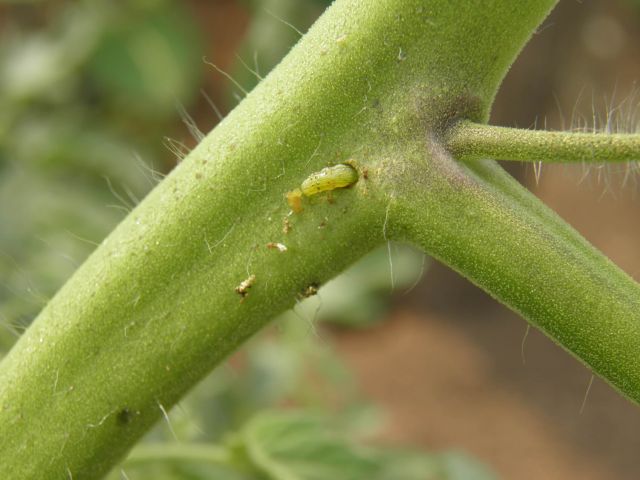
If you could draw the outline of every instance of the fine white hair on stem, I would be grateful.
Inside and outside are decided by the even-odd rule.
[[[183,122],[194,139],[198,142],[202,141],[205,136],[203,132],[199,129],[195,121],[180,102],[176,100],[176,108]]]
[[[281,156],[280,160],[281,166],[281,173],[275,176],[274,179],[275,180],[276,180],[286,175],[285,162],[284,160]]]
[[[96,247],[100,245],[100,243],[83,237],[78,235],[67,229],[64,230],[70,235],[76,239],[85,243],[93,246]]]
[[[269,10],[265,8],[263,10],[272,17],[290,28],[294,31],[301,37],[304,35],[301,31],[292,24],[288,22]]]
[[[107,184],[109,190],[114,197],[122,204],[121,206],[129,213],[133,209],[134,205],[129,204],[129,202],[121,195],[116,191],[109,177],[107,176],[103,176]]]
[[[26,327],[20,325],[14,324],[5,317],[0,313],[0,324],[8,331],[17,338],[21,337],[20,328],[22,331],[26,330]]]
[[[253,56],[254,68],[255,72],[261,77],[260,70],[258,59],[258,51],[257,48],[254,52]]]
[[[244,95],[248,95],[249,92],[236,80],[228,73],[213,63],[209,61],[203,55],[202,59],[204,63],[212,67],[217,71],[224,76],[234,84]]]
[[[32,284],[27,272],[22,267],[16,258],[12,255],[4,250],[0,250],[0,254],[4,257],[13,265],[13,269],[21,276],[28,285]]]
[[[250,67],[249,66],[241,57],[240,55],[236,53],[235,56],[244,68],[254,76],[255,76],[258,81],[262,81],[263,79],[261,75],[256,71]]]
[[[16,298],[21,298],[30,303],[42,306],[48,302],[48,298],[42,294],[40,292],[37,288],[32,288],[29,283],[25,289],[27,295],[22,291],[15,288],[10,284],[0,280],[0,286],[2,286]]]
[[[308,166],[312,159],[316,156],[321,145],[322,139],[321,137],[320,140],[319,139],[318,144],[315,149],[311,155],[307,160],[305,164],[305,166]]]
[[[157,398],[156,402],[158,406],[161,411],[164,418],[168,426],[168,428],[170,432],[176,441],[178,441],[178,438],[174,430],[171,422],[168,413],[165,408]]]
[[[135,206],[140,203],[140,199],[136,196],[128,186],[122,184],[122,188],[129,199],[133,204]]]
[[[217,116],[219,121],[223,121],[224,117],[219,109],[209,96],[207,94],[204,90],[200,90],[201,93],[205,99],[205,100],[213,110],[216,115]]]
[[[320,336],[316,327],[317,316],[318,316],[321,305],[321,302],[316,309],[313,318],[312,318],[297,311],[296,308],[301,305],[301,302],[296,298],[296,304],[291,311],[300,319],[308,323],[310,331],[312,332],[313,336],[321,340],[323,338]]]
[[[542,160],[530,163],[533,169],[535,185],[539,186],[540,181],[542,173],[543,164]],[[536,116],[533,121],[533,123],[529,125],[528,130],[538,130],[538,117]],[[529,168],[529,163],[526,163],[525,170],[528,174]],[[544,129],[546,130],[547,125],[547,121],[545,116],[544,123]]]
[[[203,436],[203,437],[208,435],[200,426],[193,417],[193,416],[181,403],[177,403],[176,406],[183,416],[195,430]]]
[[[251,271],[250,271],[253,255],[257,248],[258,248],[258,243],[253,243],[255,244],[252,244],[246,264],[246,268],[247,276],[250,277],[251,275]]]
[[[56,256],[66,261],[76,269],[80,267],[80,262],[68,254],[57,251],[55,246],[51,244],[48,240],[38,236],[33,238],[35,238],[43,243],[49,247],[54,254]],[[39,294],[39,292],[31,292],[28,287],[27,290],[37,298],[45,303],[47,303],[50,299]]]
[[[556,108],[560,121],[560,129],[564,131],[567,127],[565,117],[558,97],[555,92],[552,92],[552,94]]]
[[[95,428],[99,427],[104,424],[104,423],[110,416],[114,414],[115,410],[112,410],[106,414],[95,424],[87,424],[87,428]]]
[[[136,161],[136,166],[138,170],[142,173],[147,180],[149,184],[152,188],[156,186],[166,175],[155,169],[152,162],[149,166],[136,151],[133,155]]]
[[[56,371],[55,378],[52,389],[52,394],[55,395],[57,391],[57,387],[59,379],[59,374],[60,370],[58,368]]]
[[[592,387],[594,380],[595,376],[592,372],[590,379],[584,394],[583,400],[580,408],[579,412],[580,416],[583,412],[585,408],[588,396]]]
[[[538,161],[533,163],[534,177],[536,186],[539,185],[541,176],[543,163],[542,161]]]
[[[420,282],[424,274],[427,258],[427,256],[424,252],[422,255],[422,261],[420,271],[414,281],[403,293],[405,295],[411,292]]]
[[[213,244],[210,244],[205,233],[205,243],[207,246],[209,253],[212,254],[214,249],[223,243],[231,233],[234,229],[237,223],[237,219],[221,238]]]
[[[531,326],[528,322],[521,342],[521,356],[522,364],[526,366],[525,346],[530,332]]]
[[[180,163],[189,153],[189,148],[181,142],[170,137],[163,137],[163,144],[175,157],[177,162]]]
[[[635,134],[640,133],[640,88],[635,84],[630,88],[629,92],[622,98],[619,92],[619,87],[616,83],[611,94],[604,96],[600,102],[594,92],[589,95],[584,94],[584,86],[580,91],[573,105],[570,118],[569,130],[574,132],[587,133],[594,133],[603,135],[624,134]],[[583,173],[578,182],[580,184],[588,181],[594,185],[599,185],[603,187],[602,196],[607,194],[614,195],[618,188],[637,187],[640,168],[640,159],[622,163],[604,163],[582,162]]]
[[[391,199],[387,206],[385,213],[385,217],[383,225],[383,237],[387,244],[387,248],[389,264],[390,274],[391,291],[395,291],[395,283],[393,263],[391,248],[391,243],[387,236],[387,228],[389,217],[390,210],[391,206]]]

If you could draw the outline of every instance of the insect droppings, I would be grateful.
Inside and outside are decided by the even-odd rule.
[[[319,289],[319,285],[316,283],[311,283],[301,292],[300,296],[303,298],[308,298],[312,296],[317,295]]]
[[[302,193],[300,189],[296,188],[286,194],[287,202],[290,207],[294,213],[299,213],[303,210],[302,205]]]
[[[286,216],[283,221],[283,226],[282,231],[284,234],[288,234],[292,229],[292,226],[288,218]]]
[[[248,278],[244,280],[235,288],[235,292],[237,293],[244,299],[248,294],[249,289],[253,286],[256,280],[256,276],[253,274],[248,277]]]
[[[302,204],[301,200],[303,195],[308,197],[326,191],[330,191],[336,189],[350,187],[358,181],[358,174],[355,168],[347,163],[326,167],[319,171],[312,174],[303,181],[300,187],[291,191],[286,194],[287,202],[295,214],[302,211]]]
[[[285,252],[287,251],[287,247],[284,244],[280,243],[272,242],[270,242],[266,244],[266,247],[270,249],[276,249],[280,252]]]

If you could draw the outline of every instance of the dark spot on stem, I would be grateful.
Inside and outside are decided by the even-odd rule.
[[[140,412],[135,412],[131,410],[127,407],[124,408],[118,412],[116,419],[117,419],[117,423],[122,426],[127,425],[132,421],[135,415]]]

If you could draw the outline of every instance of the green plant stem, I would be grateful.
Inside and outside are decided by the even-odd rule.
[[[640,363],[636,359],[640,349],[640,285],[587,243],[581,236],[546,207],[541,206],[535,197],[523,190],[517,198],[510,189],[504,189],[484,169],[470,175],[471,169],[455,161],[441,144],[433,142],[406,152],[404,161],[417,165],[415,170],[407,169],[405,175],[413,179],[396,197],[390,212],[390,221],[400,237],[413,242],[467,277],[541,329],[634,401],[640,401]],[[427,150],[429,167],[438,169],[442,175],[424,175]],[[442,179],[434,183],[433,177]]]
[[[624,162],[640,160],[640,134],[616,134],[569,132],[531,130],[493,126],[469,122],[461,122],[446,133],[446,147],[456,159],[467,160],[489,158],[500,160],[556,162]]]
[[[202,377],[277,314],[293,306],[310,285],[323,283],[386,239],[411,240],[461,272],[539,326],[634,400],[640,400],[640,379],[636,358],[640,344],[638,286],[492,162],[456,163],[439,142],[455,119],[486,122],[493,97],[511,62],[556,1],[461,0],[337,0],[271,74],[123,221],[56,295],[0,365],[0,478],[41,479],[98,478],[119,461],[146,430]],[[283,196],[320,168],[351,159],[361,178],[352,188],[333,192],[333,204],[322,196],[304,199],[304,212],[292,216]],[[285,253],[265,247],[271,241],[286,245]]]

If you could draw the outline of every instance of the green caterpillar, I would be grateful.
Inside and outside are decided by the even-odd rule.
[[[302,182],[301,186],[291,191],[286,194],[287,202],[293,211],[296,213],[302,212],[302,204],[301,200],[303,195],[308,197],[325,191],[329,191],[340,188],[345,188],[354,184],[358,181],[359,177],[355,168],[349,164],[344,163],[333,166],[326,167],[319,171],[312,174]]]

